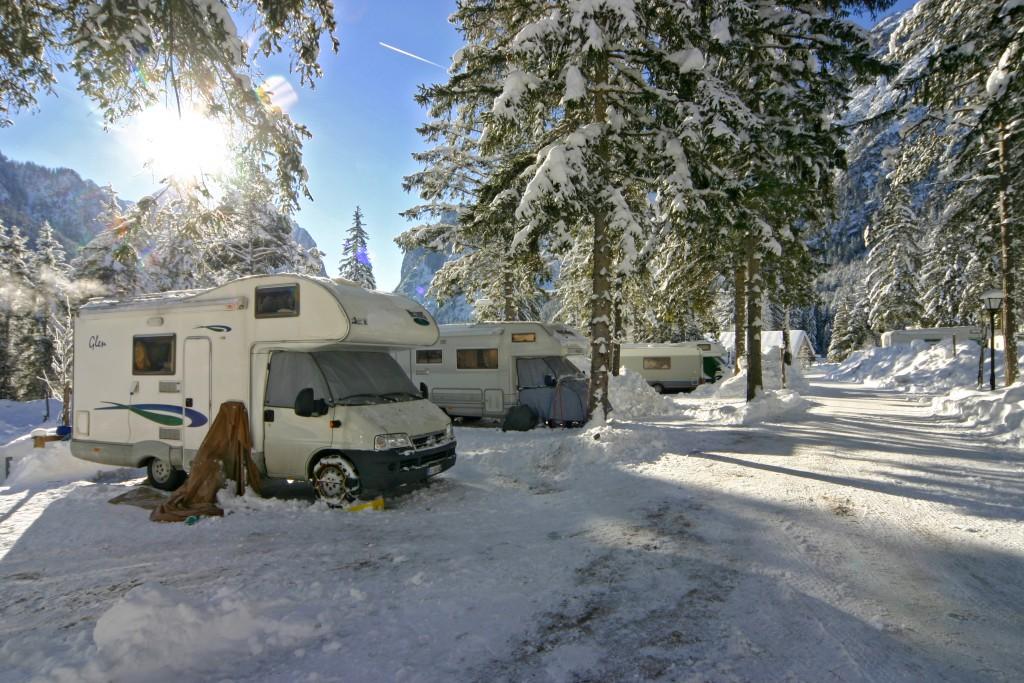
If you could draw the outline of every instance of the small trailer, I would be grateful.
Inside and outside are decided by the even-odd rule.
[[[243,278],[213,289],[163,293],[122,300],[93,299],[80,309],[75,320],[72,454],[82,459],[118,466],[146,467],[151,484],[170,491],[181,483],[221,403],[240,400],[248,409],[255,461],[264,476],[312,481],[319,496],[335,507],[431,477],[455,464],[455,442],[449,417],[422,396],[390,354],[397,349],[434,345],[438,338],[438,325],[422,306],[404,297],[364,289],[348,281],[285,274]]]
[[[923,341],[929,345],[933,345],[949,341],[955,350],[958,342],[962,344],[967,341],[971,341],[981,344],[984,340],[984,336],[980,327],[972,326],[961,326],[957,327],[915,328],[887,331],[881,334],[881,347],[890,347],[900,345],[908,345],[914,341],[919,340]]]
[[[659,393],[682,390],[687,391],[707,382],[714,382],[721,378],[725,364],[725,349],[719,343],[708,341],[673,343],[638,343],[622,344],[620,351],[621,364],[624,369],[640,374]]]
[[[440,325],[440,338],[436,344],[393,354],[423,394],[450,415],[468,418],[504,417],[513,406],[528,405],[536,412],[540,420],[549,424],[567,425],[581,424],[586,418],[586,382],[584,374],[569,358],[585,358],[587,342],[577,331],[562,325],[515,321]]]

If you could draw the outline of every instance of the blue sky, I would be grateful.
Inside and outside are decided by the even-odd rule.
[[[392,239],[409,225],[398,214],[417,200],[401,190],[402,177],[417,169],[409,154],[424,147],[415,130],[425,115],[412,99],[419,84],[444,80],[446,71],[379,46],[381,41],[446,66],[462,41],[447,20],[454,7],[453,0],[335,0],[341,46],[338,54],[322,54],[321,64],[325,74],[313,90],[297,88],[298,100],[288,112],[314,134],[304,148],[313,201],[304,201],[295,219],[313,235],[325,256],[329,274],[336,275],[341,242],[357,205],[361,207],[370,237],[370,254],[379,289],[392,290],[399,281],[402,255]],[[156,181],[115,133],[106,132],[90,103],[75,92],[70,81],[63,82],[55,97],[42,98],[38,111],[19,113],[12,128],[0,129],[0,151],[10,158],[55,167],[68,167],[101,185],[111,184],[122,198],[134,200],[158,188]],[[264,75],[287,75],[287,59],[275,59],[263,64]],[[912,0],[900,0],[890,12],[912,6]]]

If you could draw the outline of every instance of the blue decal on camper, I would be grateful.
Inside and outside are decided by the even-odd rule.
[[[127,410],[139,416],[156,423],[167,426],[181,426],[184,421],[182,414],[190,420],[188,427],[200,427],[208,423],[208,418],[200,412],[191,408],[184,408],[180,405],[162,404],[139,404],[129,405],[112,402],[104,401],[108,406],[97,408],[97,410]]]
[[[210,325],[203,325],[197,326],[193,329],[207,329],[216,332],[229,332],[233,329],[230,326],[222,324],[214,324]]]

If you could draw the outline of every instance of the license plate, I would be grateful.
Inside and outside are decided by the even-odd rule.
[[[432,465],[427,468],[427,477],[433,476],[439,474],[442,470],[442,464],[435,464],[437,465]]]

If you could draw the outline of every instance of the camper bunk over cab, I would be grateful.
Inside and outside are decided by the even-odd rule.
[[[553,425],[580,425],[586,418],[586,382],[581,371],[569,359],[584,357],[587,341],[572,328],[535,322],[487,322],[440,326],[440,340],[434,345],[394,354],[421,392],[450,415],[473,419],[482,417],[503,418],[514,406],[527,405],[536,413],[538,420]]]
[[[427,479],[453,466],[456,446],[449,418],[421,395],[389,353],[436,342],[439,328],[426,310],[406,297],[364,290],[353,283],[294,275],[247,277],[212,289],[144,296],[126,300],[93,300],[80,309],[75,325],[75,362],[72,452],[79,458],[114,465],[147,468],[151,483],[165,489],[175,488],[182,481],[221,403],[240,400],[248,410],[256,463],[267,477],[312,480],[320,497],[339,507],[361,497]]]

